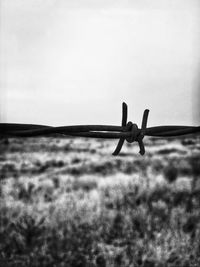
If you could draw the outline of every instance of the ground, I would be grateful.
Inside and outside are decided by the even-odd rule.
[[[98,139],[60,138],[56,137],[42,138],[4,138],[0,140],[0,206],[0,266],[74,266],[94,266],[124,267],[141,266],[145,267],[168,266],[200,266],[200,137],[190,136],[176,139],[145,138],[146,155],[142,156],[138,154],[138,144],[126,144],[119,156],[115,157],[111,155],[118,141],[114,140],[105,141]]]

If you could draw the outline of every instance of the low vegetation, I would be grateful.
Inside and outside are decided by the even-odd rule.
[[[139,155],[137,146],[127,144],[121,156],[116,157],[110,156],[116,142],[97,140],[79,139],[37,138],[0,140],[0,180],[0,266],[27,267],[45,266],[94,267],[166,267],[184,266],[189,267],[200,266],[200,138],[191,137],[178,140],[146,139],[146,154],[143,158]]]

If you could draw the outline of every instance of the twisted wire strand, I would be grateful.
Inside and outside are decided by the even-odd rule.
[[[70,136],[81,137],[98,138],[115,139],[119,139],[118,143],[113,155],[118,155],[121,150],[125,140],[130,143],[134,142],[138,142],[140,149],[140,154],[143,155],[145,154],[145,148],[143,142],[144,136],[161,137],[170,137],[191,134],[196,133],[194,134],[200,133],[200,126],[173,126],[169,125],[163,126],[147,127],[147,123],[149,111],[147,108],[144,112],[142,121],[141,128],[138,128],[137,124],[133,124],[130,120],[127,124],[128,111],[128,107],[126,103],[122,103],[122,122],[121,126],[105,125],[85,125],[63,126],[56,127],[43,125],[28,124],[6,123],[0,123],[0,137],[25,137],[50,136],[53,134],[65,135]]]

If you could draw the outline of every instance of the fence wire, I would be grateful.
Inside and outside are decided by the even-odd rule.
[[[138,152],[142,155],[146,154],[145,153],[145,149],[143,141],[144,136],[161,137],[173,137],[183,135],[200,133],[200,126],[169,126],[171,125],[163,126],[147,127],[147,123],[149,111],[148,109],[144,110],[142,121],[141,128],[138,128],[137,124],[130,122],[132,121],[127,122],[128,112],[128,108],[127,104],[123,102],[122,107],[122,122],[121,126],[103,125],[86,125],[64,126],[56,127],[41,125],[27,124],[5,123],[0,123],[0,137],[32,137],[43,136],[47,137],[53,134],[68,136],[83,137],[96,138],[115,139],[119,139],[118,143],[115,150],[112,154],[117,155],[119,154],[125,141],[131,143],[136,141],[139,145],[140,151]]]

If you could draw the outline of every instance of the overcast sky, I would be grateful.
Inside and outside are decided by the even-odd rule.
[[[94,0],[0,0],[1,5],[0,10],[0,48],[1,52],[0,69],[0,122],[36,123],[51,125],[86,124],[110,124],[117,125],[121,123],[121,102],[126,101],[129,107],[129,119],[140,125],[143,111],[146,107],[150,109],[149,126],[161,124],[200,125],[199,101],[200,79],[200,0],[134,0],[130,1]]]

